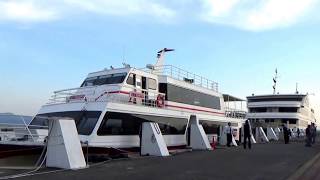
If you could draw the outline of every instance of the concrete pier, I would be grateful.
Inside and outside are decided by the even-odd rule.
[[[267,144],[254,144],[251,150],[245,150],[241,147],[222,148],[221,147],[214,151],[200,151],[180,153],[167,157],[142,157],[130,159],[109,161],[102,164],[91,166],[91,168],[74,171],[68,170],[42,174],[20,178],[18,179],[51,180],[64,180],[75,179],[79,180],[94,179],[108,179],[129,180],[148,179],[159,180],[174,179],[189,180],[187,179],[207,180],[211,179],[234,180],[244,179],[249,180],[256,180],[260,179],[267,180],[281,179],[285,180],[293,176],[296,172],[301,172],[295,176],[301,177],[306,170],[300,168],[309,163],[316,157],[320,157],[320,145],[318,144],[311,148],[305,148],[303,142],[293,142],[287,145],[280,142],[274,142]],[[0,176],[6,175],[6,171],[0,168]],[[51,171],[53,169],[43,169],[39,172]],[[11,170],[10,173],[16,173]],[[320,167],[320,159],[318,163]]]

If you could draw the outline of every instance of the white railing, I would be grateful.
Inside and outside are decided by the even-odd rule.
[[[22,141],[39,142],[39,140],[42,141],[46,138],[47,135],[45,135],[37,134],[35,129],[40,128],[48,128],[48,126],[27,125],[22,124],[4,123],[0,123],[0,142],[6,142],[11,141],[9,142],[16,141]],[[29,129],[29,127],[36,128],[34,129]]]
[[[226,108],[225,113],[226,117],[237,118],[242,119],[246,118],[246,116],[247,112],[242,110],[230,108]]]
[[[86,88],[75,88],[57,91],[55,91],[53,95],[47,104],[58,104],[65,103],[84,102],[82,103],[89,102],[110,102],[126,104],[139,105],[160,108],[165,108],[165,94],[147,90],[138,89],[130,86],[124,85],[116,85],[118,90],[102,90],[102,88],[98,86]],[[126,89],[125,91],[118,89]]]
[[[49,100],[48,104],[66,103],[66,102],[70,101],[70,97],[72,97],[78,95],[84,94],[88,96],[91,96],[96,94],[95,89],[96,91],[97,86],[92,86],[94,87],[87,87],[73,88],[56,91],[54,91],[54,93]]]
[[[145,68],[141,69],[158,75],[165,75],[178,80],[191,83],[192,84],[202,87],[218,92],[218,83],[214,81],[208,79],[204,77],[190,72],[174,66],[170,65],[165,65],[161,66],[155,66],[153,70]]]

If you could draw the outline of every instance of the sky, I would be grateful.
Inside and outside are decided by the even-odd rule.
[[[298,82],[298,92],[312,94],[313,104],[320,105],[320,85],[319,81],[320,55],[320,0],[120,0],[57,0],[53,1],[33,0],[0,0],[0,112],[11,112],[19,114],[34,115],[44,103],[46,103],[55,90],[78,87],[82,82],[88,73],[100,70],[111,65],[115,67],[121,67],[123,61],[135,67],[143,67],[147,64],[155,63],[157,51],[165,47],[176,49],[166,56],[166,64],[171,64],[207,77],[218,82],[220,91],[244,98],[252,94],[272,94],[273,78],[276,67],[279,73],[278,88],[278,93],[294,93]]]

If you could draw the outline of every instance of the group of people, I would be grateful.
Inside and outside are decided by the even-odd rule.
[[[312,125],[308,125],[305,131],[306,133],[306,145],[307,147],[311,147],[313,143],[314,145],[316,140],[317,131],[316,127],[314,123],[310,124]]]
[[[317,133],[317,131],[316,127],[314,123],[313,122],[310,126],[309,124],[305,131],[306,139],[306,146],[311,148],[312,144],[315,144]],[[251,149],[251,144],[252,130],[251,125],[249,120],[246,120],[243,126],[243,135],[244,139],[243,144],[245,150],[247,147],[250,149]],[[289,144],[290,136],[292,136],[291,131],[287,126],[283,124],[282,128],[283,132],[284,140],[285,144]],[[232,130],[231,123],[228,123],[228,125],[226,128],[227,142],[227,146],[230,147],[230,145],[232,142],[233,131]],[[297,137],[299,138],[301,133],[299,127],[296,132],[297,133]]]
[[[244,144],[244,149],[246,149],[248,143],[248,148],[251,149],[251,138],[252,134],[251,127],[249,120],[246,120],[244,126],[243,125],[244,131],[243,130],[244,134],[244,141],[243,146]],[[226,128],[227,144],[228,147],[230,147],[232,143],[233,129],[232,131],[231,123],[228,123],[228,126]]]

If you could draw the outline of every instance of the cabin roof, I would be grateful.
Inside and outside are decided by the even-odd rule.
[[[276,98],[274,99],[281,98],[302,98],[308,95],[302,94],[273,94],[271,95],[258,95],[248,96],[247,99],[272,99]]]
[[[242,99],[228,94],[223,94],[224,100],[226,102],[241,101],[246,101]]]

